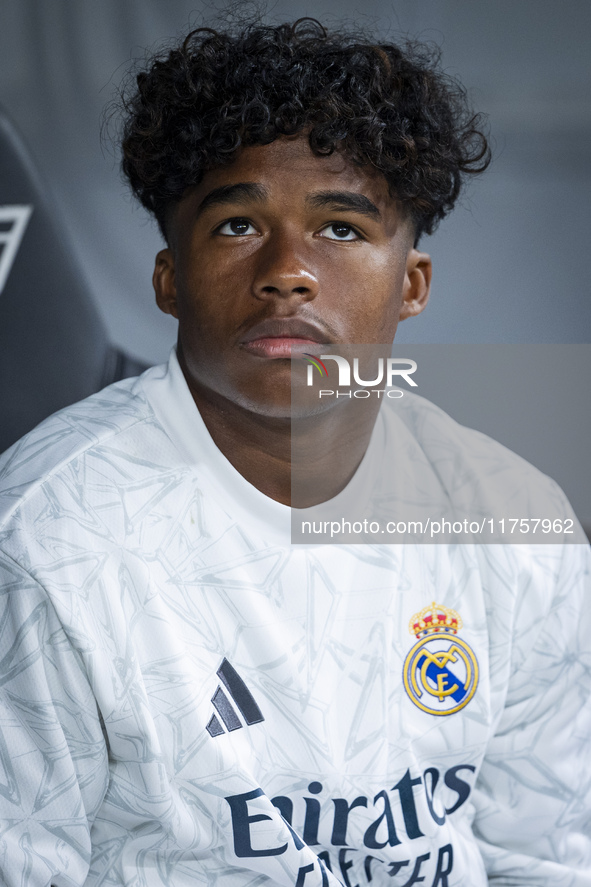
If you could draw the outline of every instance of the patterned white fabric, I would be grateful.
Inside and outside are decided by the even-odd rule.
[[[261,495],[238,474],[215,447],[196,409],[173,354],[170,363],[112,387],[55,415],[8,451],[0,465],[0,882],[9,887],[122,887],[377,885],[439,887],[498,885],[591,886],[590,788],[591,784],[589,549],[582,545],[518,545],[290,546],[289,509]],[[472,697],[445,715],[431,683],[430,712],[415,704],[405,684],[406,662],[418,638],[408,629],[412,616],[433,602],[459,613],[462,625],[452,639],[473,653]],[[522,484],[522,463],[498,445],[464,428],[418,398],[409,397],[405,420],[431,451],[448,451],[452,439],[458,475],[474,446],[490,448]],[[441,670],[430,652],[442,695],[454,673]],[[372,438],[371,462],[388,430]]]

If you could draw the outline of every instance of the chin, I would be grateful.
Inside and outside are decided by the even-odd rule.
[[[285,397],[264,398],[260,396],[243,397],[234,401],[242,408],[253,414],[271,419],[284,420],[299,420],[315,417],[333,410],[336,404],[334,400],[319,401],[312,390],[309,401],[302,403],[300,396],[298,404],[292,404],[290,389]]]

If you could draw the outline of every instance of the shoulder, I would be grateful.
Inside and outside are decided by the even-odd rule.
[[[391,435],[403,426],[402,434],[407,455],[413,467],[413,478],[421,478],[422,486],[426,477],[431,476],[441,498],[445,498],[459,515],[467,518],[520,519],[576,519],[563,492],[557,483],[523,458],[483,433],[461,425],[437,406],[416,394],[405,394],[390,411],[386,421]],[[550,541],[541,537],[527,541]]]
[[[161,369],[155,366],[138,378],[127,379],[109,386],[101,391],[50,416],[17,442],[0,457],[0,528],[9,520],[14,511],[36,495],[42,487],[76,475],[83,481],[82,466],[93,460],[102,462],[104,480],[116,473],[116,463],[126,461],[133,473],[132,463],[144,457],[157,445],[156,437],[165,436],[145,395],[141,379]]]
[[[416,394],[407,394],[397,402],[396,415],[404,424],[428,460],[443,470],[445,466],[444,477],[454,477],[457,484],[458,475],[465,474],[468,480],[488,480],[496,484],[503,477],[536,483],[548,488],[558,485],[526,460],[486,434],[460,424],[435,404]]]
[[[434,403],[417,394],[405,392],[404,397],[396,401],[396,413],[404,423],[423,444],[431,444],[436,447],[452,442],[458,452],[469,452],[475,447],[479,451],[492,453],[494,451],[497,456],[528,465],[526,461],[492,438],[472,428],[462,425]]]
[[[475,429],[462,425],[434,403],[416,394],[405,392],[404,397],[394,402],[397,415],[424,449],[433,457],[440,457],[442,451],[446,451],[457,459],[480,458],[494,459],[510,465],[514,468],[530,470],[539,473],[531,464],[491,437]]]

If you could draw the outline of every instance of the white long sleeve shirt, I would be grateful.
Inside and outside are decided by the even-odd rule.
[[[52,417],[8,451],[0,465],[0,883],[9,887],[135,887],[377,885],[439,887],[482,887],[487,884],[580,887],[591,885],[590,551],[583,545],[290,545],[290,510],[263,495],[238,474],[211,441],[173,355],[169,364],[116,385]],[[448,452],[451,439],[458,468],[476,452],[493,454],[521,484],[524,463],[484,436],[463,428],[420,398],[408,396],[401,420],[426,453]],[[387,426],[369,447],[389,446]],[[548,482],[529,468],[534,484]]]

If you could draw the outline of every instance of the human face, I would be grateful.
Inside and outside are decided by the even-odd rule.
[[[357,166],[341,155],[315,156],[304,136],[279,139],[268,145],[245,147],[231,165],[211,171],[177,205],[169,224],[171,246],[157,255],[154,282],[159,307],[179,319],[178,356],[194,397],[233,404],[262,415],[288,416],[290,399],[290,352],[293,345],[313,346],[346,343],[392,343],[399,320],[420,312],[427,301],[431,269],[429,257],[413,248],[413,228],[397,202],[391,198],[385,178],[375,171]]]

